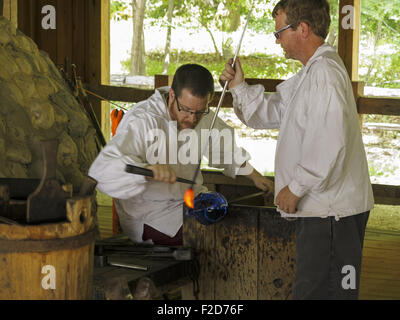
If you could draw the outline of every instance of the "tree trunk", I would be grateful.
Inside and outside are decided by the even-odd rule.
[[[145,10],[146,0],[132,0],[133,18],[133,35],[131,53],[131,60],[130,71],[129,75],[145,75],[145,61],[144,40],[143,23]]]
[[[377,56],[377,51],[378,43],[381,37],[382,25],[382,21],[379,21],[376,34],[375,33],[374,46],[374,51],[371,61],[372,59],[370,66],[368,67],[368,71],[365,79],[365,83],[366,85],[369,84],[372,71],[375,68]]]
[[[168,68],[170,61],[170,50],[171,46],[172,20],[174,4],[174,0],[169,0],[167,16],[167,20],[168,26],[167,31],[167,35],[165,47],[164,62],[162,73],[163,74],[167,74],[168,72]]]
[[[217,56],[219,62],[220,61],[222,60],[222,54],[220,53],[218,48],[214,37],[211,31],[208,27],[207,25],[203,25],[208,33],[209,33],[210,37],[211,37],[215,52]]]

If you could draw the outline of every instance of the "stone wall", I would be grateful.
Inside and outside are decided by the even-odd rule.
[[[59,143],[57,157],[57,177],[61,183],[72,183],[75,191],[79,190],[81,182],[88,169],[100,150],[100,145],[95,130],[82,106],[77,101],[57,68],[46,53],[38,49],[35,43],[18,30],[6,19],[0,16],[0,177],[17,178],[40,178],[42,174],[42,158],[40,140],[57,139]]]

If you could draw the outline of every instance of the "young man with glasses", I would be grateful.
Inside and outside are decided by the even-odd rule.
[[[182,229],[183,197],[188,185],[176,181],[177,176],[191,181],[197,166],[199,156],[203,150],[201,141],[205,136],[201,131],[209,129],[214,114],[208,107],[214,93],[214,81],[209,71],[200,65],[188,64],[178,68],[174,76],[171,88],[167,87],[158,88],[150,98],[137,104],[124,115],[114,136],[100,153],[89,170],[89,175],[98,181],[98,189],[114,198],[118,215],[123,232],[135,242],[150,240],[155,244],[166,245],[182,245]],[[227,126],[221,119],[217,118],[212,135],[208,156],[210,165],[224,169],[223,173],[233,178],[237,175],[247,175],[257,187],[265,191],[273,191],[273,183],[255,170],[248,163],[250,156],[245,150],[235,147],[233,129]],[[125,172],[126,163],[151,169],[155,177],[151,179]],[[203,179],[200,172],[194,186],[195,195],[208,190],[202,185]],[[225,137],[232,138],[232,143],[219,142],[219,132],[225,132]],[[190,152],[190,162],[186,155]]]
[[[275,160],[275,203],[282,216],[296,219],[296,275],[293,291],[293,299],[358,299],[364,234],[369,214],[374,202],[366,157],[358,121],[358,116],[351,83],[344,65],[334,48],[324,42],[330,26],[329,3],[325,0],[280,0],[272,12],[275,23],[275,40],[283,48],[286,58],[299,60],[304,66],[296,75],[277,86],[275,94],[265,94],[262,85],[246,85],[239,59],[235,65],[235,70],[228,64],[220,77],[221,81],[228,81],[236,114],[246,125],[255,128],[280,128]]]

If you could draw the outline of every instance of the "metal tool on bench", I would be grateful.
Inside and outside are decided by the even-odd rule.
[[[240,202],[246,200],[254,198],[260,196],[264,195],[267,193],[264,191],[260,191],[262,192],[257,192],[252,194],[240,197],[230,201],[231,204]]]
[[[144,271],[146,271],[150,268],[147,266],[136,264],[130,263],[122,261],[120,257],[113,257],[107,256],[109,257],[106,257],[107,264],[108,264],[112,266],[120,267],[137,270]]]
[[[125,171],[129,173],[136,174],[149,177],[154,177],[153,171],[152,170],[136,166],[127,164],[125,170]],[[193,184],[193,181],[186,179],[178,177],[177,177],[176,181],[179,182],[190,184]]]
[[[146,271],[150,268],[148,266],[140,265],[136,263],[130,263],[125,261],[119,257],[113,257],[106,254],[110,252],[106,252],[105,247],[106,246],[100,245],[96,245],[95,247],[94,262],[95,267],[115,266],[120,267],[138,270],[145,271]]]
[[[188,261],[193,259],[194,255],[192,248],[176,248],[165,246],[140,246],[118,245],[112,245],[96,244],[96,248],[95,252],[104,255],[112,253],[117,253],[144,258],[172,258],[179,261]]]

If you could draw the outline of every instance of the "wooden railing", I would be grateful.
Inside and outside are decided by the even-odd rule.
[[[362,95],[363,84],[360,82],[353,82],[353,88],[356,98],[357,109],[359,114],[370,114],[391,115],[400,116],[400,98],[366,97]],[[146,99],[154,93],[154,89],[141,89],[126,87],[92,84],[85,84],[85,89],[95,93],[107,100],[135,103]],[[373,184],[373,190],[376,204],[395,205],[400,205],[400,186]],[[224,176],[218,173],[211,173],[204,176],[204,183],[211,184],[251,185],[251,181],[245,178],[233,179]],[[249,78],[245,81],[250,84],[262,84],[265,88],[265,92],[274,92],[277,85],[283,81],[274,79],[259,79]],[[165,86],[168,85],[171,79],[169,76],[157,75],[155,78],[155,87]],[[221,107],[228,108],[232,108],[232,96],[228,91]],[[216,92],[214,97],[210,104],[212,106],[217,106],[221,92]]]
[[[154,89],[141,89],[129,87],[125,87],[94,84],[85,84],[85,88],[103,97],[108,100],[126,102],[138,102],[146,99],[154,93]],[[358,112],[361,114],[370,114],[391,115],[400,116],[400,98],[367,97],[360,95],[356,98]],[[250,84],[262,84],[265,88],[265,92],[273,92],[276,90],[276,86],[284,80],[268,79],[262,79],[246,78],[246,82]],[[232,108],[232,97],[228,91],[221,107],[228,108]],[[155,77],[157,78],[156,82],[160,85],[168,85],[168,76],[158,75]],[[216,92],[211,104],[213,106],[217,106],[221,93],[222,92]],[[360,82],[353,82],[354,87],[362,83]]]

